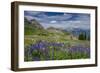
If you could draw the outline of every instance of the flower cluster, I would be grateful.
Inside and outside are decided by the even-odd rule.
[[[78,46],[66,47],[66,44],[57,42],[55,42],[57,43],[53,42],[39,41],[34,44],[30,44],[32,45],[25,47],[25,55],[24,53],[25,57],[25,61],[35,61],[48,60],[63,59],[72,59],[83,58],[84,57],[89,58],[90,56],[90,48],[86,47]]]

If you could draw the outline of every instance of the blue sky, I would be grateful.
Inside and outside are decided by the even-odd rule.
[[[76,13],[66,13],[60,12],[62,13],[58,12],[46,12],[32,11],[24,11],[24,17],[25,17],[29,20],[36,19],[45,29],[49,27],[62,28],[63,29],[74,28],[89,29],[90,29],[90,14]]]

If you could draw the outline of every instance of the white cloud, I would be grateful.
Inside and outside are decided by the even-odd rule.
[[[28,20],[32,20],[34,18],[31,16],[27,15],[25,16]]]
[[[54,21],[50,21],[50,23],[56,23],[58,21],[52,20]]]
[[[34,11],[26,11],[24,12],[30,15],[37,15],[41,13],[42,12]]]
[[[70,14],[62,14],[64,15],[60,15],[50,16],[46,17],[50,20],[55,20],[59,21],[66,20],[72,17],[72,15]]]
[[[43,12],[38,12],[28,11],[29,15],[24,16],[27,17],[29,20],[34,19],[35,19],[41,23],[44,27],[44,28],[51,27],[51,26],[60,28],[60,27],[64,29],[67,28],[80,28],[89,29],[90,27],[90,16],[89,15],[81,14],[75,14],[65,13],[61,15],[51,15],[51,16],[46,14]],[[74,17],[72,16],[75,15],[74,18],[75,19],[69,19]],[[33,16],[36,15],[38,16]]]
[[[63,21],[59,23],[56,22],[57,23],[43,23],[41,24],[45,27],[44,28],[52,27],[59,28],[67,29],[68,28],[75,28],[88,29],[90,28],[90,24],[89,26],[90,22],[89,24],[86,20],[86,22],[82,21]],[[56,21],[52,21],[54,22]]]

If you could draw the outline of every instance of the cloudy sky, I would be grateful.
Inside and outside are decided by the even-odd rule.
[[[40,23],[45,29],[49,27],[62,28],[62,29],[73,28],[74,28],[89,29],[90,27],[90,14],[76,13],[65,13],[61,12],[63,13],[55,12],[46,12],[32,11],[24,11],[24,17],[25,17],[29,20],[36,19],[39,23],[40,21]]]

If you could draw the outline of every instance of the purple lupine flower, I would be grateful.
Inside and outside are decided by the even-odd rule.
[[[71,53],[79,53],[77,52],[81,53],[85,53],[89,55],[90,55],[90,48],[77,46],[74,46],[70,48],[67,50]]]

